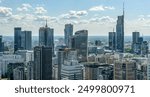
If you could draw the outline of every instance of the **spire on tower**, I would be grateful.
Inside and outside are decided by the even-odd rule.
[[[46,20],[46,26],[44,27],[48,27],[47,22],[47,18]]]
[[[123,17],[125,13],[125,8],[124,7],[125,3],[123,1]]]

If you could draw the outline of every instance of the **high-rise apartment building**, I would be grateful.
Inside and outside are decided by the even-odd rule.
[[[114,65],[114,80],[136,80],[136,74],[137,68],[136,61],[130,60],[124,60],[122,61],[116,61]]]

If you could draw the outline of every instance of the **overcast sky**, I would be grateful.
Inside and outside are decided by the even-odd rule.
[[[146,35],[150,35],[150,0],[0,0],[0,34],[5,35],[13,35],[14,33],[14,27],[22,27],[23,30],[31,30],[33,34],[37,36],[38,34],[39,27],[45,26],[45,21],[47,18],[48,22],[48,26],[52,28],[54,28],[55,34],[56,35],[63,35],[64,33],[64,26],[66,23],[70,23],[74,24],[74,32],[78,30],[86,29],[89,31],[89,35],[96,35],[101,36],[108,35],[108,32],[113,31],[116,27],[116,22],[117,16],[122,15],[123,3],[124,1],[125,3],[125,36],[132,35],[133,30],[134,31],[138,31],[142,33],[146,36]]]

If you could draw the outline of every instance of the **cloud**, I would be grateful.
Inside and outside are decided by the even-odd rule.
[[[138,17],[138,21],[145,21],[145,15],[139,15]]]
[[[48,20],[50,22],[58,22],[58,18],[49,16],[43,16],[45,15],[41,16],[37,16],[35,17],[35,21],[44,21]]]
[[[0,0],[0,4],[1,3],[5,0]]]
[[[69,13],[63,14],[60,16],[62,19],[75,19],[79,18],[83,16],[85,16],[89,13],[85,10],[80,10],[82,11],[69,11]]]
[[[22,12],[23,11],[30,11],[28,10],[32,8],[33,7],[29,4],[25,4],[25,3],[20,6],[22,7],[18,7],[17,10],[18,11]]]
[[[101,5],[99,6],[95,6],[89,9],[89,11],[102,11],[108,10],[112,10],[116,9],[112,6],[105,6]]]
[[[7,21],[18,21],[23,19],[23,16],[19,15],[13,15],[7,19],[9,20]]]
[[[47,9],[46,11],[43,7],[36,7],[35,9],[35,13],[38,14],[42,14],[47,13]]]
[[[7,17],[12,15],[12,9],[7,7],[0,7],[0,17]]]
[[[102,24],[109,23],[113,23],[117,21],[109,16],[101,16],[103,17],[99,17],[91,18],[89,21],[92,23],[97,23]]]

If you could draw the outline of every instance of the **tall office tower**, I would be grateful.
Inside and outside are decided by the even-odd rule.
[[[16,52],[18,50],[31,50],[32,46],[32,32],[30,31],[21,31],[21,27],[17,27],[15,28],[14,29],[14,52]]]
[[[138,53],[140,49],[139,50],[141,43],[139,41],[140,33],[138,32],[132,32],[132,53]]]
[[[52,54],[53,56],[52,52],[52,48],[50,47],[40,46],[38,46],[34,48],[34,59],[33,74],[34,80],[52,80]]]
[[[122,52],[123,54],[124,50],[124,8],[123,9],[123,15],[119,16],[118,16],[116,28],[116,37],[117,35],[116,39],[117,41],[116,48],[118,52]]]
[[[140,33],[138,32],[132,32],[132,43],[138,43],[139,41]]]
[[[116,61],[114,65],[114,80],[136,80],[136,74],[137,68],[136,61],[130,60],[123,60],[125,61],[120,62],[122,61]]]
[[[31,50],[32,48],[32,32],[30,31],[22,31],[21,34],[21,49],[24,50]]]
[[[4,42],[2,42],[2,38],[3,38],[0,34],[0,52],[3,52],[4,50]]]
[[[25,74],[24,67],[18,66],[20,67],[18,67],[14,69],[13,70],[13,79],[16,80],[25,80]]]
[[[71,39],[71,46],[72,48],[77,50],[77,54],[79,62],[87,62],[88,50],[88,30],[82,30],[75,32],[75,34]]]
[[[66,79],[67,80],[82,80],[83,78],[83,72],[82,74],[83,71],[81,63],[80,65],[77,59],[77,51],[75,50],[70,50],[68,56],[67,60],[65,60],[63,66],[62,64],[61,73],[61,78],[62,80]]]
[[[109,47],[111,50],[115,50],[116,48],[116,33],[114,32],[109,32]]]
[[[14,52],[15,52],[21,48],[21,34],[22,30],[21,32],[21,27],[17,27],[15,28],[14,29]]]
[[[46,26],[44,27],[40,27],[39,32],[39,46],[43,46],[52,47],[53,55],[54,53],[54,29],[51,28],[47,26],[47,22],[46,21]]]
[[[8,70],[7,68],[7,72],[8,76],[7,74],[9,80],[14,80],[14,76],[13,72],[14,74],[13,70],[18,67],[20,67],[24,68],[24,63],[9,63],[7,66]]]
[[[66,46],[69,48],[72,46],[70,45],[71,43],[70,39],[73,35],[73,25],[71,24],[66,24],[65,26],[64,33],[65,37],[64,38]]]

